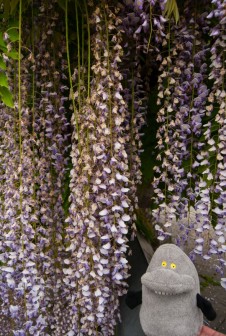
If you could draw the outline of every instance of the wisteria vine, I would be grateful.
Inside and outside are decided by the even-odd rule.
[[[214,9],[211,8],[211,3],[207,1],[201,3],[186,1],[183,14],[180,18],[180,22],[176,25],[171,21],[167,22],[170,30],[165,42],[168,46],[168,51],[160,67],[158,99],[157,104],[161,105],[157,118],[160,126],[157,132],[158,147],[158,156],[159,164],[155,167],[156,175],[154,182],[155,194],[154,199],[156,206],[153,212],[160,241],[172,235],[178,245],[182,245],[186,242],[194,241],[194,247],[191,256],[200,255],[207,261],[213,255],[217,256],[217,270],[223,275],[225,271],[225,205],[224,190],[225,178],[224,174],[225,166],[225,139],[224,134],[225,112],[225,93],[224,89],[225,73],[225,41],[221,34],[225,27],[225,1],[212,1]],[[206,36],[212,36],[211,42]],[[202,12],[204,4],[206,11]],[[207,59],[211,58],[211,64]]]

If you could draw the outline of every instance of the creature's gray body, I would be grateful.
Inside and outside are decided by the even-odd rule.
[[[148,267],[147,272],[141,277],[142,287],[142,303],[140,313],[140,319],[142,328],[146,336],[197,336],[203,324],[203,316],[201,310],[197,307],[196,294],[200,293],[199,278],[195,267],[191,261],[183,251],[173,244],[166,244],[158,248],[153,257]],[[176,269],[171,269],[170,265],[173,263],[176,265]],[[163,260],[168,265],[162,266]]]

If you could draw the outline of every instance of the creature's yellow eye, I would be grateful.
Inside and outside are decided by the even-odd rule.
[[[165,267],[167,266],[167,262],[166,261],[162,261],[162,266]]]
[[[176,269],[176,264],[175,263],[171,263],[170,267],[172,268],[170,269]]]

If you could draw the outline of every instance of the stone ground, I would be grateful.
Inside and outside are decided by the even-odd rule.
[[[203,323],[209,326],[209,327],[218,331],[226,335],[226,290],[219,285],[219,278],[214,269],[212,262],[203,263],[201,258],[196,260],[195,264],[200,277],[201,291],[202,295],[210,300],[217,314],[217,318],[213,322],[205,321]],[[151,246],[145,242],[143,238],[139,236],[139,242],[137,238],[131,243],[132,254],[129,258],[129,262],[131,266],[131,276],[128,281],[130,290],[139,290],[141,286],[140,278],[146,271],[148,264],[147,260],[149,261],[153,252]],[[118,326],[116,336],[145,336],[141,328],[139,317],[140,306],[139,306],[132,310],[127,307],[125,303],[125,297],[123,297],[121,301],[121,314],[122,322]]]

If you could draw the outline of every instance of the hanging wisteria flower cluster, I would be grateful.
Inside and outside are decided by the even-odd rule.
[[[54,30],[58,17],[53,4],[43,4],[36,3],[37,18],[31,24],[20,17],[18,31],[26,35],[32,29],[31,44],[25,49],[23,45],[24,38],[20,36],[18,49],[20,57],[18,61],[8,61],[7,71],[11,87],[14,92],[15,110],[2,106],[1,122],[2,128],[1,141],[1,235],[1,269],[2,331],[4,335],[48,335],[48,325],[54,321],[54,302],[59,300],[58,292],[59,286],[58,279],[62,278],[60,272],[64,215],[62,204],[63,182],[65,178],[65,169],[68,160],[65,155],[68,143],[68,123],[65,113],[64,102],[68,95],[64,98],[63,93],[66,87],[62,83],[65,61],[62,57],[62,52],[58,52],[57,63],[54,52],[57,47],[53,40]],[[39,40],[35,38],[38,34],[42,35]],[[65,43],[63,39],[60,43],[62,48]],[[46,17],[47,11],[51,19]]]
[[[156,176],[154,182],[156,207],[153,211],[153,215],[157,223],[156,228],[159,233],[159,239],[163,241],[166,237],[173,236],[176,240],[177,244],[182,245],[188,240],[195,240],[192,258],[195,254],[202,255],[204,259],[209,259],[213,255],[217,255],[218,264],[217,269],[223,274],[226,265],[225,260],[226,245],[225,194],[225,118],[226,114],[225,105],[225,34],[224,36],[226,14],[225,1],[203,1],[202,6],[198,6],[196,2],[186,1],[183,12],[177,25],[171,20],[168,24],[170,30],[166,37],[166,42],[168,49],[160,67],[158,99],[157,103],[160,105],[157,120],[160,125],[157,132],[158,164],[155,168]],[[211,40],[206,37],[211,36]]]
[[[83,93],[88,96],[82,100],[82,105],[71,118],[74,125],[72,152],[72,165],[70,185],[70,203],[66,240],[69,257],[64,260],[64,281],[67,293],[65,299],[68,304],[69,332],[87,335],[94,335],[96,330],[102,331],[104,335],[113,335],[118,309],[118,297],[125,293],[125,280],[127,276],[128,266],[126,258],[127,226],[132,217],[132,206],[127,194],[130,186],[128,160],[125,148],[124,130],[122,126],[125,119],[127,105],[122,96],[121,74],[119,69],[122,53],[121,40],[122,42],[121,32],[117,30],[117,26],[120,22],[108,6],[96,7],[91,21],[96,31],[91,40],[91,46],[95,60],[92,66],[93,73],[89,95],[87,90]],[[61,335],[59,328],[56,335]],[[66,326],[62,325],[64,331]]]
[[[134,235],[138,201],[137,186],[142,183],[142,135],[149,111],[153,107],[148,105],[149,96],[155,93],[154,73],[158,68],[157,117],[157,162],[153,185],[155,190],[153,215],[160,240],[172,236],[179,245],[194,239],[193,255],[198,254],[207,260],[215,254],[219,262],[218,270],[223,273],[225,264],[226,240],[226,167],[225,48],[226,0],[202,0],[199,4],[195,1],[187,0],[180,9],[180,21],[175,0],[156,0],[94,1],[63,0],[4,0],[1,8],[4,18],[1,25],[0,53],[0,94],[1,98],[0,141],[0,336],[37,336],[114,335],[117,323],[120,319],[119,297],[126,293],[130,266],[127,261],[130,237]]]

